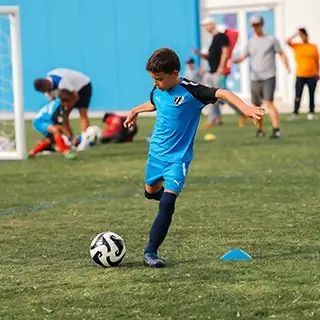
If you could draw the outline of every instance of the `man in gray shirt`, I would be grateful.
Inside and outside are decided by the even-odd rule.
[[[279,113],[273,102],[276,85],[276,72],[275,55],[279,54],[287,70],[290,72],[288,60],[286,56],[282,50],[278,40],[273,36],[264,34],[263,28],[264,24],[264,19],[260,16],[253,16],[251,19],[251,24],[255,35],[249,39],[243,55],[232,62],[236,64],[240,63],[250,56],[251,68],[251,97],[253,105],[261,106],[264,101],[267,108],[268,108],[273,127],[273,131],[270,138],[280,138],[280,124]],[[257,137],[263,137],[265,134],[262,119],[258,125]]]

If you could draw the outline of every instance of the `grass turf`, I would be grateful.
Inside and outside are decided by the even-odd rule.
[[[204,141],[203,136],[211,130],[199,130],[195,144],[195,159],[191,166],[187,184],[178,200],[172,226],[160,253],[168,261],[168,268],[157,270],[142,267],[142,252],[147,240],[148,230],[157,211],[157,202],[143,200],[144,169],[148,146],[144,139],[151,130],[154,118],[140,118],[140,132],[136,142],[132,144],[98,146],[80,154],[76,161],[67,161],[58,154],[22,162],[1,162],[0,169],[1,192],[0,197],[0,243],[1,251],[0,274],[0,319],[255,319],[320,319],[319,227],[319,199],[320,164],[319,155],[320,129],[317,121],[283,122],[283,138],[278,141],[255,138],[253,125],[238,130],[235,117],[226,117],[226,124],[212,131],[217,135],[217,141]],[[100,232],[108,230],[116,232],[124,238],[128,252],[120,268],[106,269],[92,265],[88,250],[91,239]],[[242,248],[255,258],[250,262],[220,262],[219,257],[231,248]],[[28,142],[30,147],[39,137],[28,124]]]

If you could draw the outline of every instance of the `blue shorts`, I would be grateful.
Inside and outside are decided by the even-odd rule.
[[[145,185],[151,186],[155,184],[160,181],[165,180],[165,189],[170,190],[176,193],[180,193],[185,183],[185,179],[186,179],[191,161],[187,162],[175,163],[165,162],[158,159],[149,154],[146,166],[146,170]]]
[[[41,133],[46,137],[50,137],[52,135],[48,133],[48,127],[53,124],[52,123],[48,121],[44,121],[40,119],[35,119],[33,122],[33,128]]]

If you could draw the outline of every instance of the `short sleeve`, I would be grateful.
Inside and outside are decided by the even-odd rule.
[[[242,55],[247,57],[247,56],[251,55],[249,53],[249,43],[247,43],[244,48]]]
[[[154,99],[153,98],[154,92],[156,88],[155,85],[150,93],[150,102],[153,103],[151,104],[155,106]]]
[[[300,44],[298,43],[289,42],[291,43],[287,44],[294,50],[298,48]]]
[[[214,103],[219,99],[217,98],[216,97],[216,93],[218,89],[219,88],[212,88],[199,84],[193,95],[194,95],[195,98],[205,105]]]
[[[222,33],[221,36],[221,47],[229,47],[230,45],[229,39],[228,38],[226,34],[224,33]]]
[[[196,83],[190,81],[184,80],[181,84],[192,96],[204,105],[211,104],[215,103],[218,99],[217,97],[216,99],[216,93],[218,89],[219,88],[212,88]]]
[[[229,47],[230,45],[229,39],[228,38],[226,34],[224,33],[222,33],[221,36],[221,45],[222,49],[224,47]]]
[[[276,53],[280,53],[282,52],[282,48],[281,48],[279,40],[277,38],[273,38],[273,44],[274,50]]]

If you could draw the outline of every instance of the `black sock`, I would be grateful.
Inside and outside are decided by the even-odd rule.
[[[144,194],[147,199],[152,200],[160,201],[160,200],[162,196],[164,191],[164,187],[162,186],[160,190],[159,190],[155,193],[148,193],[145,189],[145,194]]]
[[[162,185],[161,189],[154,194],[153,197],[154,200],[160,201],[161,198],[164,192],[164,188]]]
[[[154,221],[150,231],[149,238],[149,242],[144,252],[145,253],[150,253],[152,252],[157,253],[157,250],[164,240],[166,236],[172,220],[172,216],[174,212],[175,208],[175,203],[177,195],[168,192],[164,192],[160,200],[159,205],[159,211]]]

